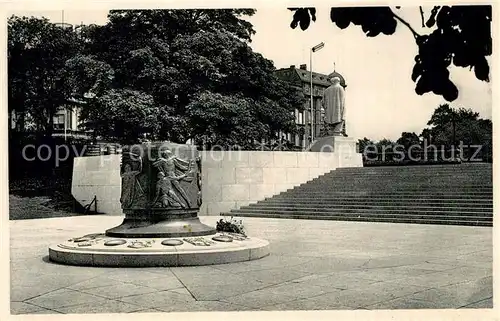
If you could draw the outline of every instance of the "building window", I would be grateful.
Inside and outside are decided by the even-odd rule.
[[[297,123],[303,125],[304,123],[304,112],[302,111],[300,112],[298,112],[298,118],[297,116],[298,120]]]
[[[64,129],[64,114],[59,114],[54,116],[54,119],[53,123],[54,129],[58,130],[60,129]]]
[[[17,115],[15,110],[12,110],[11,113],[11,129],[15,129],[17,124]]]

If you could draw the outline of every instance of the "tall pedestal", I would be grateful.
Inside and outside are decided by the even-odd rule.
[[[357,142],[355,138],[340,136],[326,136],[318,138],[309,148],[308,151],[313,152],[326,152],[343,153],[343,154],[347,153],[351,153],[353,154],[358,153],[356,145]]]
[[[361,153],[358,152],[357,147],[357,141],[353,138],[341,136],[328,136],[326,137],[322,137],[317,140],[309,147],[308,151],[313,152],[328,152],[335,153],[338,157],[338,163],[337,165],[339,168],[344,167],[363,167],[363,162]]]

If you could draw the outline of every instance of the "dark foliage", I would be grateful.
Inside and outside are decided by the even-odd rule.
[[[416,83],[415,92],[419,95],[430,92],[441,96],[448,101],[455,101],[458,97],[458,87],[450,80],[448,67],[452,64],[458,67],[466,67],[474,70],[475,75],[478,80],[489,82],[490,69],[486,57],[492,55],[492,38],[491,31],[492,7],[488,5],[458,5],[454,6],[434,6],[427,20],[423,25],[434,30],[428,34],[424,35],[418,34],[406,21],[402,19],[389,7],[347,7],[331,8],[330,15],[331,21],[338,27],[342,29],[349,27],[351,23],[362,28],[363,32],[369,37],[374,37],[381,34],[388,35],[393,35],[399,22],[410,29],[415,39],[418,50],[411,78]],[[316,12],[314,8],[295,8],[292,20],[291,27],[295,28],[300,24],[302,31],[309,27],[311,19],[315,22]],[[420,8],[422,18],[424,22],[424,14],[422,8]]]

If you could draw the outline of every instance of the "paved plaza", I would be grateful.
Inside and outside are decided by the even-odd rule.
[[[110,313],[149,312],[287,310],[418,309],[471,308],[491,308],[493,292],[492,275],[492,227],[476,227],[299,220],[248,218],[243,220],[250,236],[266,239],[271,242],[271,255],[260,260],[231,264],[195,267],[153,268],[101,268],[58,265],[47,261],[48,246],[76,236],[103,231],[120,223],[123,217],[104,215],[10,221],[11,263],[11,314]],[[202,222],[213,225],[221,217],[201,217]]]

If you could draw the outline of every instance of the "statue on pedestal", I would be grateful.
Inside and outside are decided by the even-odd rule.
[[[345,94],[344,89],[340,83],[340,78],[335,76],[328,79],[333,84],[324,90],[322,101],[322,104],[324,111],[323,127],[320,136],[346,136],[344,127],[345,123],[344,115],[345,113]]]

